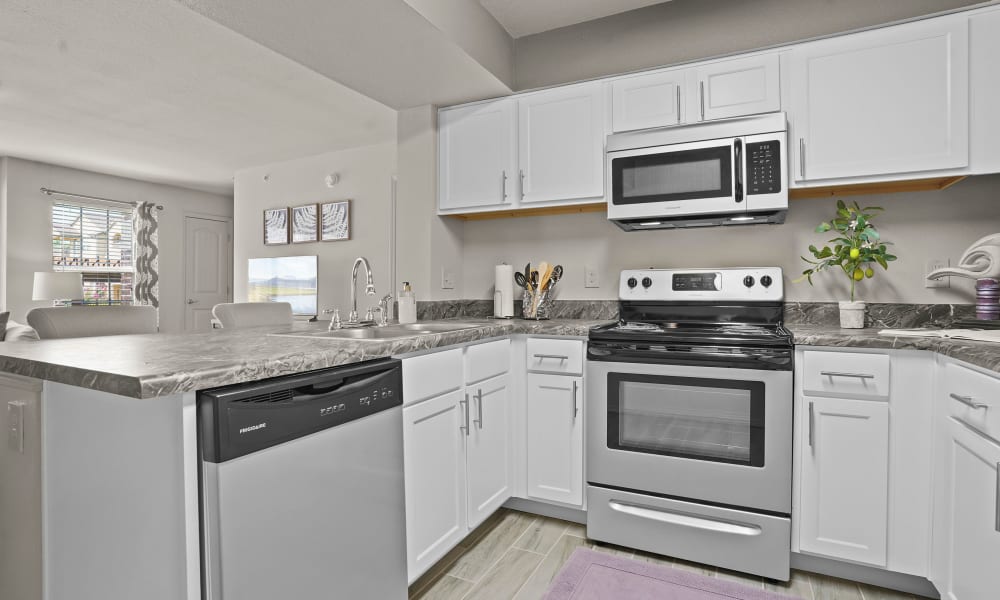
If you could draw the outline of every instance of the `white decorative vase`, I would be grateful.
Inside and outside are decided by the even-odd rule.
[[[839,301],[840,317],[840,324],[841,328],[852,329],[861,329],[865,327],[865,321],[866,303],[862,301]]]

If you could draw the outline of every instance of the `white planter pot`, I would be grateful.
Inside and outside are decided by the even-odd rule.
[[[865,321],[866,303],[861,301],[839,301],[840,315],[840,324],[841,328],[856,329],[861,329],[865,327]]]

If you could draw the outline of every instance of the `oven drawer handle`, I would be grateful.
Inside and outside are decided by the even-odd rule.
[[[990,405],[975,401],[975,398],[971,396],[965,396],[954,393],[950,393],[949,396],[953,399],[973,409],[988,409]]]
[[[707,518],[683,513],[678,513],[620,502],[613,500],[609,502],[609,507],[614,511],[629,515],[675,525],[700,529],[721,533],[748,536],[756,536],[761,535],[762,531],[761,527],[756,525],[744,524]]]
[[[821,371],[820,374],[821,376],[834,377],[841,377],[863,379],[875,379],[875,375],[871,374],[861,373],[839,372],[833,371]]]
[[[549,359],[553,359],[562,361],[563,360],[569,360],[569,355],[545,354],[541,354],[537,353],[533,355],[533,357],[540,360]]]

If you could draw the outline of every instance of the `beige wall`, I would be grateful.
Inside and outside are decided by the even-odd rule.
[[[318,255],[318,309],[339,308],[345,320],[349,311],[349,285],[353,260],[363,255],[371,262],[378,297],[364,297],[363,284],[359,284],[359,312],[376,303],[377,299],[394,290],[391,280],[390,227],[392,180],[396,167],[396,143],[385,143],[241,170],[235,176],[234,297],[236,301],[246,301],[248,259],[256,257],[307,255]],[[264,209],[340,200],[351,199],[351,239],[346,241],[263,246],[262,217]],[[326,186],[324,179],[330,173],[339,173],[341,181],[332,188]]]
[[[618,273],[626,268],[671,267],[782,266],[786,276],[786,298],[793,301],[830,301],[846,299],[849,287],[842,275],[832,272],[814,277],[814,288],[805,283],[793,284],[787,280],[797,277],[806,266],[800,258],[810,244],[822,245],[829,236],[813,233],[815,225],[830,218],[835,200],[792,200],[785,225],[755,226],[625,233],[607,221],[602,213],[466,222],[463,252],[464,296],[468,298],[492,298],[493,265],[505,262],[516,265],[545,260],[563,265],[566,273],[560,285],[559,299],[616,299]],[[885,216],[876,221],[884,238],[895,243],[893,252],[901,257],[884,272],[877,268],[876,278],[859,285],[861,299],[878,302],[970,303],[975,300],[972,280],[952,278],[952,288],[925,289],[923,277],[926,260],[934,258],[951,258],[954,265],[962,252],[977,238],[1000,231],[999,175],[972,177],[944,191],[857,197],[859,204],[884,206]],[[596,266],[600,275],[600,288],[584,288],[584,266]]]
[[[94,196],[125,200],[148,201],[163,205],[166,209],[159,213],[160,274],[160,331],[171,332],[183,330],[185,302],[184,259],[184,215],[191,212],[230,218],[233,213],[232,197],[124,178],[8,157],[6,161],[6,197],[3,236],[5,280],[4,310],[10,310],[14,319],[23,323],[26,313],[33,307],[50,305],[50,302],[35,302],[31,300],[33,272],[51,270],[51,198],[39,192],[40,187]]]
[[[736,53],[895,21],[981,3],[974,0],[911,0],[901,1],[841,0],[674,0],[669,2],[521,38],[515,41],[515,90],[523,90]]]

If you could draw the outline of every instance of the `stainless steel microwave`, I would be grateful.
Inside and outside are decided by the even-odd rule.
[[[627,231],[648,229],[783,222],[788,204],[786,156],[787,152],[787,122],[784,112],[678,127],[662,128],[615,134],[608,137],[606,154],[608,219]]]

